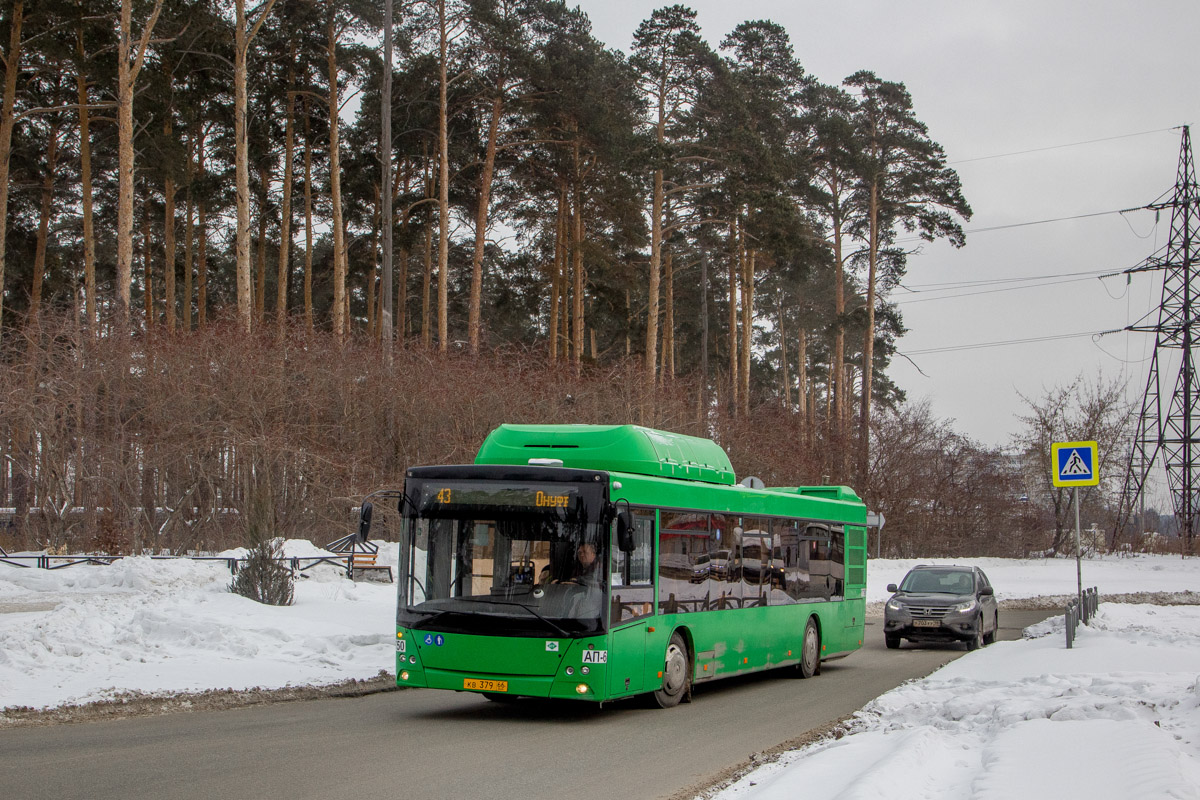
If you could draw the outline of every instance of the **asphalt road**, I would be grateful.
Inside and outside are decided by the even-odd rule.
[[[498,705],[475,695],[428,690],[407,690],[351,699],[334,699],[101,722],[0,730],[0,796],[12,800],[133,798],[295,800],[311,798],[385,798],[425,800],[616,798],[627,800],[667,798],[704,783],[756,754],[831,723],[906,680],[923,676],[965,652],[959,646],[885,649],[880,619],[868,619],[866,647],[847,658],[824,664],[821,675],[808,681],[771,673],[698,686],[692,702],[664,712],[632,701],[605,705],[520,701]],[[1023,628],[1051,615],[1049,611],[1002,610],[1000,639],[1018,639]]]

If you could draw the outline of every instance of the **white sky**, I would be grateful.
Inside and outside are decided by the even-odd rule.
[[[1200,4],[1183,0],[1131,3],[1108,0],[908,3],[856,0],[835,3],[767,0],[745,3],[701,1],[686,4],[697,10],[705,38],[715,45],[742,20],[768,18],[785,26],[804,69],[825,83],[837,83],[860,68],[907,85],[917,112],[959,173],[974,213],[964,250],[936,242],[910,258],[906,285],[915,288],[952,281],[989,280],[1126,269],[1167,243],[1169,217],[1140,212],[971,234],[973,229],[1111,211],[1149,204],[1174,185],[1181,132],[1162,130],[1200,122],[1200,94],[1195,85],[1194,39],[1200,28]],[[1116,334],[1094,342],[1090,337],[912,356],[920,371],[898,357],[889,373],[914,399],[929,396],[938,415],[954,419],[959,430],[988,445],[1007,445],[1024,407],[1017,393],[1036,398],[1047,388],[1068,383],[1077,375],[1123,377],[1131,400],[1140,404],[1153,343],[1146,334]],[[902,305],[909,332],[898,345],[906,353],[942,347],[1118,329],[1137,321],[1160,300],[1161,278],[1137,277],[1127,291],[1123,280],[1088,277],[1055,285]],[[658,4],[620,0],[587,0],[578,4],[591,17],[596,37],[628,53],[634,29]],[[995,159],[962,161],[1111,137],[1125,138]]]

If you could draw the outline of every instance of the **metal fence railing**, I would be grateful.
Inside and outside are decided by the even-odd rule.
[[[1098,610],[1099,598],[1097,586],[1083,590],[1081,597],[1073,599],[1067,604],[1065,615],[1066,647],[1072,649],[1078,624],[1087,624],[1094,617]]]
[[[33,567],[49,570],[56,570],[83,564],[108,565],[125,557],[102,554],[56,555],[42,553],[25,555],[0,555],[0,563],[21,568]],[[365,565],[356,560],[361,557],[361,552],[348,552],[329,555],[298,557],[281,557],[273,560],[290,569],[295,574],[301,573],[321,563],[329,564],[346,571],[349,578],[357,571],[374,570],[386,570],[390,581],[392,576],[391,567],[384,565]],[[236,574],[239,568],[248,559],[229,556],[148,556],[154,560],[172,560],[215,561],[225,563],[231,574]]]

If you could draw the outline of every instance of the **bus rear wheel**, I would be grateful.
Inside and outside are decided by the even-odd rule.
[[[665,709],[677,706],[687,693],[691,683],[690,664],[686,643],[681,635],[677,632],[672,635],[666,651],[662,676],[662,686],[654,692],[654,698],[658,706]]]
[[[802,649],[800,661],[798,666],[799,676],[806,679],[820,674],[820,636],[814,619],[810,617],[807,622],[802,643]]]

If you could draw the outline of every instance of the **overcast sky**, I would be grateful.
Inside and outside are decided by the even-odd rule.
[[[911,257],[905,285],[915,292],[897,291],[909,331],[898,344],[917,366],[898,358],[889,372],[914,400],[929,397],[938,416],[955,419],[956,429],[988,445],[1005,445],[1019,426],[1023,395],[1034,397],[1081,374],[1092,381],[1100,373],[1126,381],[1130,399],[1140,404],[1154,339],[1147,334],[1119,334],[950,352],[920,352],[945,347],[1118,329],[1137,321],[1160,302],[1161,276],[1100,280],[1090,273],[1119,271],[1139,263],[1167,242],[1170,218],[1145,211],[990,231],[980,229],[1138,207],[1154,201],[1174,185],[1182,131],[1166,129],[1200,122],[1195,41],[1200,31],[1200,4],[1194,0],[1130,2],[1112,0],[1016,2],[868,2],[861,0],[806,2],[702,0],[686,4],[697,10],[705,38],[714,45],[744,19],[771,19],[787,28],[800,64],[823,83],[837,83],[861,68],[907,85],[917,112],[958,173],[974,213],[963,250],[937,242]],[[590,0],[580,3],[600,40],[628,54],[634,30],[657,4],[624,0]],[[996,292],[1005,284],[989,284],[952,291],[930,291],[938,284],[1061,275],[1090,274],[1040,281],[1036,287]],[[1048,150],[996,158],[986,157],[1054,147]],[[1058,147],[1098,139],[1110,141]]]

